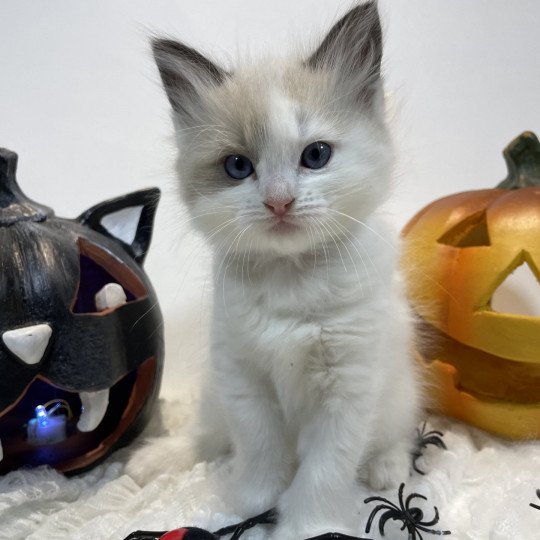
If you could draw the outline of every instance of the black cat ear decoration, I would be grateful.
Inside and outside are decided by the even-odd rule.
[[[84,212],[77,220],[82,224],[88,226],[98,232],[116,240],[128,251],[139,264],[143,264],[151,241],[155,214],[161,193],[156,187],[136,192],[101,203]]]
[[[31,200],[20,190],[15,178],[17,155],[0,148],[0,327],[0,475],[21,466],[49,465],[68,473],[78,472],[96,464],[117,447],[126,443],[141,431],[149,419],[158,396],[163,364],[163,322],[155,292],[142,266],[151,241],[159,190],[148,189],[96,205],[75,220],[56,217],[52,210]]]

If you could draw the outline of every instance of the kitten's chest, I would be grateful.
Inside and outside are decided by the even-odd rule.
[[[252,366],[256,365],[274,379],[290,379],[296,374],[306,370],[313,347],[320,339],[321,328],[337,324],[340,318],[356,311],[360,301],[356,296],[356,285],[343,281],[335,272],[333,280],[327,279],[326,273],[322,276],[311,271],[301,273],[285,266],[276,265],[265,272],[243,281],[232,278],[217,284],[215,299],[216,328],[231,354],[236,358]]]
[[[322,352],[323,333],[328,331],[339,332],[346,328],[350,333],[370,319],[374,299],[362,293],[367,289],[349,275],[342,275],[336,268],[329,276],[312,272],[296,275],[284,268],[274,268],[262,276],[253,276],[251,281],[245,278],[243,282],[232,278],[216,283],[215,306],[215,339],[218,344],[216,361],[223,362],[222,371],[226,373],[228,362],[239,363],[246,373],[252,372],[256,379],[264,378],[273,389],[286,418],[292,422],[300,421],[312,408],[313,403],[330,382],[328,360],[331,355]]]

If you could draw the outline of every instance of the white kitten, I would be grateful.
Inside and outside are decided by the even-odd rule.
[[[198,227],[214,248],[214,308],[210,383],[198,423],[202,431],[200,446],[208,459],[234,445],[233,486],[230,490],[245,517],[277,505],[280,521],[272,537],[281,540],[304,538],[332,530],[348,531],[356,513],[353,490],[358,475],[379,490],[407,479],[420,395],[411,359],[412,341],[408,310],[396,278],[396,254],[375,212],[390,190],[392,150],[384,119],[384,105],[380,78],[381,30],[375,1],[355,7],[334,26],[319,48],[308,58],[286,62],[273,60],[238,67],[230,74],[187,46],[170,40],[155,40],[154,53],[173,112],[179,150],[178,169],[183,197]],[[164,457],[173,467],[179,452]]]

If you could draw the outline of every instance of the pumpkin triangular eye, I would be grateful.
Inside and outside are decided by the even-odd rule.
[[[436,242],[454,247],[463,248],[481,246],[491,246],[485,211],[482,211],[467,217],[442,235]]]
[[[518,266],[514,268],[494,292],[490,301],[491,310],[502,313],[538,317],[540,317],[540,291],[539,280],[536,273],[530,262],[526,260]]]

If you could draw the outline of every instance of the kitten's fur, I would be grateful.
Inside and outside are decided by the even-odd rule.
[[[384,118],[384,105],[380,79],[381,31],[375,2],[355,7],[337,23],[318,49],[310,57],[286,62],[276,60],[241,66],[229,74],[192,49],[170,40],[155,40],[154,53],[173,112],[179,150],[178,169],[183,197],[194,218],[193,222],[214,247],[214,305],[210,383],[202,398],[200,448],[204,457],[213,458],[232,442],[234,453],[231,494],[245,517],[278,504],[279,522],[272,539],[296,540],[331,530],[347,531],[356,511],[352,491],[358,475],[377,490],[397,484],[408,477],[413,435],[420,399],[411,359],[411,330],[407,308],[395,275],[396,255],[375,212],[390,190],[392,150]],[[313,141],[326,141],[334,150],[326,167],[314,170],[300,166],[301,151]],[[230,153],[248,156],[254,164],[255,173],[239,183],[228,178],[222,162]],[[278,220],[263,202],[296,199],[285,219],[297,228],[273,228]],[[175,466],[181,448],[162,459],[160,467]]]

